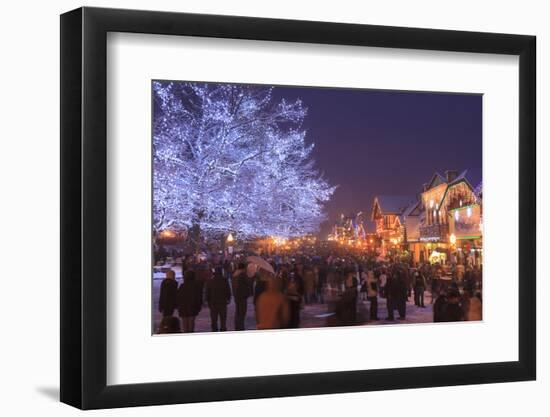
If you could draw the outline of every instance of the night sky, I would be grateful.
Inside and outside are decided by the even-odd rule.
[[[452,169],[459,171],[468,170],[467,177],[475,188],[482,176],[482,95],[406,92],[377,90],[286,87],[276,87],[273,94],[276,99],[284,98],[290,101],[300,97],[309,111],[303,127],[307,130],[307,142],[315,142],[314,158],[318,169],[323,173],[331,185],[339,185],[332,199],[325,207],[330,221],[323,225],[321,232],[325,236],[341,212],[348,214],[363,211],[369,218],[374,195],[415,195],[421,192],[422,184],[429,181],[435,170],[443,175],[445,170]],[[371,223],[367,230],[374,230]]]

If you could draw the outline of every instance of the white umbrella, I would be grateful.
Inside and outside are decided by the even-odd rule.
[[[262,258],[258,256],[250,256],[248,257],[247,258],[247,262],[256,266],[257,268],[262,269],[274,275],[276,273],[275,272],[272,266],[267,261]]]

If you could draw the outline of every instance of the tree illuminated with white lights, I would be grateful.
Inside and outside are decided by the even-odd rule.
[[[206,237],[235,232],[242,237],[276,236],[289,237],[316,232],[324,219],[323,206],[335,191],[315,168],[311,155],[314,146],[305,142],[306,131],[301,127],[307,111],[300,100],[293,102],[273,100],[271,88],[243,85],[178,82],[154,82],[153,166],[154,170],[153,189],[154,232],[169,228],[189,231],[197,236]]]

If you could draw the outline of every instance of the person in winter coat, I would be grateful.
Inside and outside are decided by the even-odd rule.
[[[370,320],[379,320],[378,315],[378,280],[372,270],[369,270],[367,273],[366,283],[367,291],[367,298],[370,303]]]
[[[408,292],[407,279],[402,270],[396,269],[393,273],[390,280],[389,278],[386,285],[386,291],[388,299],[388,306],[389,320],[394,320],[393,312],[394,308],[398,310],[400,319],[406,319],[406,303]]]
[[[379,280],[379,289],[381,297],[385,298],[386,296],[386,292],[387,276],[386,272],[383,268],[378,278]]]
[[[316,293],[317,299],[319,303],[324,303],[324,294],[326,286],[327,280],[327,271],[326,266],[322,265],[322,266],[314,268],[314,272],[315,272],[318,278],[317,283]]]
[[[442,309],[442,314],[441,321],[446,322],[460,321],[464,320],[464,317],[462,309],[460,305],[460,294],[458,290],[454,289],[449,289],[447,296],[447,301],[446,305]]]
[[[289,306],[286,298],[279,290],[277,281],[272,277],[261,276],[261,279],[266,281],[266,290],[261,293],[258,298],[256,304],[256,315],[257,329],[278,329],[285,328],[288,326],[290,315]]]
[[[248,299],[252,294],[251,282],[246,273],[246,264],[240,264],[234,273],[232,279],[233,296],[235,304],[235,330],[239,331],[241,330],[245,330],[245,321],[247,310]]]
[[[443,322],[443,316],[445,308],[447,304],[447,299],[446,294],[442,293],[440,294],[439,294],[433,305],[433,321],[436,322]]]
[[[254,276],[254,292],[253,301],[255,306],[256,306],[258,298],[265,290],[266,292],[267,286],[266,281],[260,279],[259,275]]]
[[[198,315],[202,307],[202,286],[196,279],[195,272],[192,270],[187,270],[184,274],[184,282],[178,287],[177,298],[178,311],[182,320],[183,328],[183,332],[187,333],[194,332],[196,315]]]
[[[383,275],[387,276],[386,277],[384,289],[385,294],[386,298],[387,314],[387,318],[386,319],[391,321],[395,320],[394,311],[396,307],[397,302],[393,298],[394,291],[393,287],[397,284],[395,284],[397,277],[389,273]]]
[[[158,308],[160,313],[165,317],[172,316],[174,311],[177,306],[177,290],[178,286],[177,282],[175,278],[175,272],[170,269],[166,271],[166,276],[161,283],[159,299],[159,304]]]
[[[201,292],[203,295],[203,300],[204,298],[205,288],[207,283],[211,280],[213,275],[212,268],[208,264],[201,262],[195,269],[195,279],[201,288]]]
[[[231,297],[231,290],[227,279],[223,275],[221,268],[220,268],[215,271],[213,279],[207,282],[206,287],[206,300],[210,309],[211,323],[211,328],[213,332],[219,331],[226,331],[227,329],[226,325],[227,317],[227,305],[229,304]],[[218,318],[219,320],[219,327],[218,324]]]
[[[366,301],[368,297],[367,292],[367,282],[368,272],[364,271],[360,273],[360,292],[359,290],[360,296],[360,300],[362,301]]]
[[[314,302],[315,296],[315,291],[317,284],[317,278],[312,268],[308,267],[304,270],[303,280],[304,288],[304,299],[306,304],[310,304]]]
[[[441,285],[438,275],[432,274],[431,279],[431,295],[430,304],[434,304],[434,302],[438,297],[440,293]]]
[[[414,293],[414,297],[415,305],[423,308],[425,307],[424,302],[424,294],[426,287],[426,281],[421,271],[417,270],[413,274]]]
[[[349,271],[346,278],[344,283],[345,287],[344,293],[342,295],[342,300],[344,300],[344,305],[349,311],[349,319],[351,324],[355,324],[357,319],[357,315],[358,281],[355,271]]]
[[[289,319],[288,328],[299,328],[300,322],[300,311],[302,299],[303,292],[300,281],[296,277],[295,273],[290,273],[285,290],[285,294],[288,302],[289,310]]]

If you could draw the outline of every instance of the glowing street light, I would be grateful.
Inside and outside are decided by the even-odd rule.
[[[451,244],[454,245],[456,244],[456,241],[457,239],[454,233],[452,233],[449,238]]]
[[[234,238],[232,234],[230,232],[227,237],[227,242],[230,243],[234,242],[235,239]]]
[[[162,231],[161,232],[160,234],[162,238],[171,238],[175,237],[175,233],[173,231],[166,229]]]

